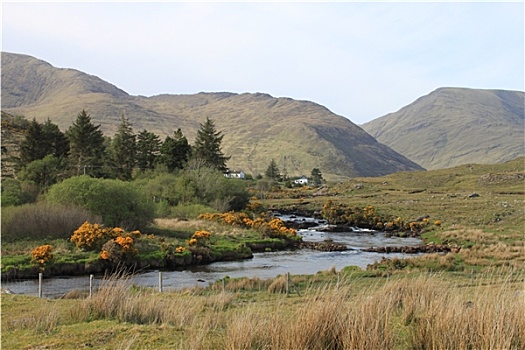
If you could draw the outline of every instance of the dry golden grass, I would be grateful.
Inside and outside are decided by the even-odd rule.
[[[200,230],[206,230],[210,232],[214,235],[242,235],[246,233],[245,229],[220,224],[216,222],[205,220],[185,220],[162,218],[157,218],[154,223],[157,227],[163,229],[167,229],[175,231],[190,232],[194,232]]]
[[[231,281],[238,288],[257,288],[244,292],[225,292],[214,287],[164,293],[159,293],[152,290],[131,288],[125,278],[110,279],[92,297],[81,300],[59,300],[48,302],[36,299],[33,307],[22,315],[13,313],[16,296],[7,296],[10,313],[2,317],[3,335],[2,342],[10,346],[21,344],[20,335],[27,335],[25,347],[35,347],[61,343],[66,348],[80,347],[73,337],[64,340],[64,333],[74,326],[80,337],[102,331],[95,329],[101,321],[112,322],[112,328],[134,333],[133,337],[116,336],[111,340],[107,339],[106,348],[143,349],[154,343],[156,349],[427,349],[522,349],[525,345],[525,294],[522,275],[516,275],[512,270],[494,269],[469,283],[456,284],[442,274],[419,274],[415,277],[395,275],[388,279],[376,279],[369,286],[357,285],[355,280],[342,279],[339,285],[330,282],[312,283],[301,291],[301,295],[274,294],[261,288],[260,281],[255,280],[248,282]]]

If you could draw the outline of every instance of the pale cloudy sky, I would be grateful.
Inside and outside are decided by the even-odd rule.
[[[129,2],[56,2],[42,3],[2,1],[2,51],[27,54],[48,62],[57,67],[78,69],[112,83],[132,95],[189,94],[200,92],[264,92],[276,97],[285,97],[316,102],[359,124],[395,111],[438,88],[446,86],[497,89],[524,90],[524,1],[506,2],[366,2],[163,2],[151,3]]]

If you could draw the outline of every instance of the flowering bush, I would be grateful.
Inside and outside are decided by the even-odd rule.
[[[86,222],[79,227],[73,234],[70,239],[78,248],[85,250],[92,250],[96,251],[100,249],[105,242],[118,236],[123,234],[125,232],[120,228],[104,228],[97,224],[93,224],[93,225],[86,221]]]
[[[226,212],[228,213],[216,214],[202,214],[198,217],[201,219],[209,220],[231,225],[254,229],[271,238],[286,238],[295,237],[297,234],[295,229],[287,228],[282,220],[277,218],[268,218],[265,213],[261,213],[259,218],[251,219],[244,213]]]
[[[188,246],[192,247],[199,246],[204,246],[207,244],[205,243],[211,236],[210,232],[203,230],[199,230],[201,231],[196,231],[192,236],[187,242]]]
[[[119,236],[115,238],[106,242],[103,246],[100,255],[102,259],[111,261],[112,262],[128,262],[132,260],[132,258],[138,254],[138,250],[134,246],[134,239],[129,236]]]
[[[33,249],[31,262],[36,265],[40,266],[42,270],[48,262],[49,263],[53,258],[53,254],[52,253],[53,247],[50,245],[43,245]]]
[[[211,235],[210,232],[203,230],[199,231],[196,231],[193,235],[192,237],[198,239],[205,239],[210,238]]]

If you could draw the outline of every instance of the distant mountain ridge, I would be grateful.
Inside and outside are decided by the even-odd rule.
[[[2,52],[2,111],[42,121],[49,118],[64,130],[68,128],[82,109],[86,110],[107,136],[113,136],[123,113],[129,119],[136,133],[144,129],[163,137],[180,128],[192,144],[199,126],[207,117],[214,120],[218,129],[224,133],[223,152],[231,158],[227,165],[233,169],[239,169],[255,175],[264,173],[272,158],[276,161],[282,173],[292,176],[309,175],[314,167],[319,168],[326,179],[336,179],[352,176],[378,176],[399,171],[422,170],[420,166],[377,141],[362,129],[344,117],[336,115],[323,106],[307,101],[299,101],[288,98],[276,98],[267,94],[203,93],[188,95],[131,96],[122,90],[94,76],[72,69],[60,69],[31,56]]]
[[[525,129],[524,92],[503,90],[490,90],[459,88],[440,88],[397,111],[366,123],[362,127],[380,142],[385,144],[429,170],[451,167],[469,163],[488,164],[504,162],[525,155]]]

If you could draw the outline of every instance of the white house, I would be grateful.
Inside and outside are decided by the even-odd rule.
[[[244,179],[245,177],[245,173],[242,171],[230,171],[226,173],[224,173],[225,178],[226,177],[231,178],[235,178]]]
[[[294,180],[294,184],[306,185],[308,184],[308,180],[306,176],[303,176],[298,179]]]

